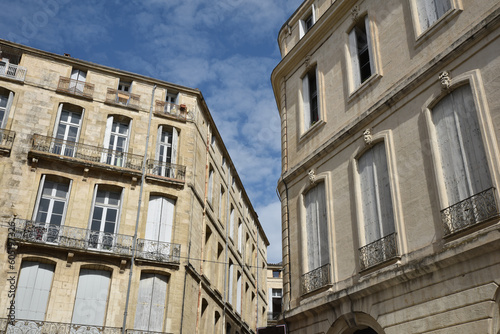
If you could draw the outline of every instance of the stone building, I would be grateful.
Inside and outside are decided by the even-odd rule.
[[[268,263],[267,270],[267,274],[268,302],[268,312],[267,325],[270,326],[276,325],[279,318],[282,312],[282,305],[283,283],[283,276],[282,263]]]
[[[159,80],[0,40],[0,149],[0,211],[2,252],[0,280],[6,283],[0,293],[0,332],[61,333],[253,333],[267,322],[266,257],[268,241],[200,91]]]
[[[500,272],[499,176],[500,98],[500,2],[496,0],[358,0],[305,0],[281,28],[278,38],[282,59],[273,72],[271,79],[282,123],[282,174],[278,183],[282,204],[284,287],[284,313],[282,318],[290,333],[313,334],[488,333],[499,334]]]

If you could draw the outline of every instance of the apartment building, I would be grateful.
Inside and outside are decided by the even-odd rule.
[[[276,325],[282,311],[283,278],[283,272],[281,263],[268,263],[267,270],[267,276],[268,298],[269,298],[268,305],[268,311],[267,326],[272,326]]]
[[[0,40],[0,215],[1,269],[0,280],[4,283],[0,293],[0,332],[5,333],[253,333],[267,322],[266,253],[269,243],[200,91],[152,78]]]
[[[358,0],[306,0],[282,26],[278,38],[282,59],[273,72],[271,78],[282,124],[282,174],[278,183],[282,204],[284,306],[283,319],[290,333],[313,334],[500,333],[500,238],[499,209],[500,69],[500,3],[495,0]]]

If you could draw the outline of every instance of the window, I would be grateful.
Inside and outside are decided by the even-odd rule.
[[[158,166],[155,171],[155,174],[166,177],[170,177],[175,178],[176,174],[176,168],[171,165],[176,163],[177,155],[178,139],[179,135],[177,129],[173,127],[159,126],[158,130],[157,141],[156,159],[158,162]]]
[[[23,261],[21,267],[18,283],[15,295],[15,318],[36,321],[41,321],[45,320],[45,315],[49,298],[55,266],[51,264],[27,261]]]
[[[243,225],[240,219],[238,219],[238,250],[240,253],[241,255],[243,252]]]
[[[174,112],[178,112],[177,108],[178,102],[178,94],[176,93],[167,93],[166,98],[165,112],[170,113]]]
[[[114,243],[115,235],[119,221],[121,205],[121,191],[116,191],[110,190],[105,187],[100,185],[95,186],[94,201],[91,218],[91,223],[89,239],[89,247],[93,248],[109,250],[111,249]]]
[[[0,129],[5,128],[6,128],[8,118],[14,95],[14,93],[10,91],[0,88]]]
[[[42,225],[41,227],[40,233],[37,232],[36,238],[43,238],[43,241],[52,242],[56,241],[59,235],[60,226],[64,224],[65,215],[67,208],[69,195],[71,186],[71,181],[58,178],[56,179],[49,176],[43,175],[41,179],[38,194],[37,203],[34,212],[33,219],[38,223]]]
[[[135,318],[134,327],[137,330],[156,332],[162,332],[163,330],[164,317],[166,305],[167,281],[168,283],[167,277],[163,275],[150,273],[141,273]]]
[[[451,5],[450,0],[416,0],[416,4],[419,22],[420,28],[420,33],[426,30],[441,17],[448,11],[451,9]]]
[[[212,148],[214,148],[216,139],[214,134],[211,134],[211,144]]]
[[[233,283],[234,273],[233,275],[234,270],[234,266],[232,260],[229,260],[228,277],[228,297],[227,301],[232,305],[233,305]]]
[[[56,121],[56,125],[54,129],[54,136],[56,139],[52,152],[53,153],[70,157],[74,157],[76,152],[76,144],[79,139],[83,114],[84,112],[83,108],[68,104],[60,104]]]
[[[124,81],[120,79],[118,87],[118,90],[123,92],[130,93],[131,89],[132,83],[127,81]]]
[[[208,183],[208,188],[207,199],[210,205],[211,204],[212,204],[213,183],[213,176],[214,172],[212,167],[210,166],[209,172]]]
[[[360,184],[362,203],[363,224],[364,246],[373,242],[381,239],[395,232],[391,192],[385,147],[384,142],[379,142],[361,156],[358,161],[358,169],[360,180]]]
[[[306,210],[307,245],[307,259],[308,271],[311,271],[329,263],[329,248],[328,239],[327,212],[325,194],[325,186],[324,182],[319,183],[319,184],[307,191],[304,197],[304,202]]]
[[[107,120],[106,130],[104,140],[104,148],[110,151],[103,154],[103,162],[112,165],[120,167],[125,167],[125,162],[126,154],[128,150],[129,132],[132,120],[121,120],[114,116],[109,116]]]
[[[304,118],[304,129],[307,130],[319,120],[318,88],[317,73],[316,67],[308,71],[308,72],[302,79],[302,103]]]
[[[219,213],[218,211],[219,217],[219,221],[220,219],[222,223],[224,220],[225,215],[224,214],[225,209],[224,200],[225,189],[221,186],[220,190],[219,205]],[[230,229],[232,228],[230,227],[229,227]]]
[[[229,229],[230,234],[230,238],[234,240],[234,228],[235,230],[234,223],[234,208],[231,204],[230,216]]]
[[[222,157],[222,171],[225,171],[226,167],[226,159],[223,155]]]
[[[242,303],[242,276],[240,272],[238,272],[237,275],[237,294],[236,309],[237,313],[240,313],[241,315]]]
[[[87,269],[81,269],[78,284],[72,319],[72,323],[76,324],[87,325],[100,326],[104,325],[104,321],[106,313],[106,307],[109,287],[111,275],[111,271]]]
[[[269,301],[268,308],[270,315],[272,318],[272,320],[277,320],[282,311],[282,289],[270,288],[269,289],[269,297],[268,295]]]
[[[74,92],[78,94],[83,94],[86,80],[87,72],[82,70],[76,69],[72,69],[70,85],[69,84],[69,89]]]
[[[316,6],[312,5],[311,10],[305,15],[303,19],[299,21],[299,37],[302,38],[312,27],[316,21],[315,11],[315,7]]]
[[[280,270],[273,270],[272,273],[272,277],[275,278],[280,278],[280,274],[281,274]]]
[[[360,19],[349,34],[349,52],[351,60],[352,87],[351,91],[357,88],[371,76],[375,72],[370,35],[370,26],[368,16],[365,16],[364,19]]]
[[[170,243],[172,239],[173,222],[174,218],[175,200],[160,196],[155,196],[151,195],[149,201],[147,220],[145,236],[145,239],[163,243]],[[158,245],[155,243],[149,245],[158,250]]]

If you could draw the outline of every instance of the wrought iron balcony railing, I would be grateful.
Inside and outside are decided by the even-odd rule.
[[[66,77],[60,77],[57,89],[58,92],[62,92],[70,94],[84,97],[89,99],[93,98],[94,89],[94,85],[83,81],[76,80]]]
[[[184,105],[180,106],[169,102],[156,100],[155,113],[165,116],[183,121],[186,121],[188,112],[187,113],[187,109]]]
[[[0,148],[10,151],[12,148],[16,133],[13,131],[8,130],[4,129],[0,129]]]
[[[28,320],[14,320],[14,324],[8,324],[5,320],[6,327],[0,329],[0,332],[4,330],[8,334],[29,334],[43,334],[47,333],[54,334],[121,334],[121,328],[101,326],[83,325],[67,323],[42,321]]]
[[[159,176],[173,179],[179,181],[185,181],[185,174],[186,168],[185,166],[162,162],[161,161],[149,159],[147,162],[147,174]]]
[[[171,334],[173,333],[161,332],[155,332],[146,330],[128,329],[126,331],[127,334]]]
[[[330,264],[326,264],[322,266],[302,275],[301,279],[302,289],[302,294],[306,294],[321,288],[331,283],[330,280]]]
[[[136,253],[136,257],[142,259],[166,263],[180,263],[180,257],[181,245],[172,243],[151,240],[143,239],[138,239],[137,242]]]
[[[269,321],[274,321],[278,320],[281,314],[281,312],[268,312],[267,319]]]
[[[384,262],[391,259],[396,257],[398,254],[397,248],[396,233],[392,233],[377,240],[369,244],[364,246],[359,249],[360,253],[360,260],[361,270],[364,270],[368,268]]]
[[[79,143],[71,141],[68,141],[40,135],[34,133],[31,151],[43,152],[65,157],[90,163],[97,163],[135,170],[136,171],[141,171],[143,157],[138,155],[130,154],[126,152],[122,152]]]
[[[12,79],[19,81],[24,82],[27,71],[25,67],[0,61],[0,77],[4,77]]]
[[[14,239],[30,243],[37,243],[51,245],[80,250],[90,250],[113,253],[128,256],[132,256],[132,249],[133,237],[131,236],[92,230],[66,226],[54,225],[16,218],[15,221],[15,230]]]
[[[495,194],[495,188],[492,187],[457,203],[441,211],[442,220],[444,227],[445,235],[449,235],[456,232],[466,229],[474,225],[490,219],[499,216],[499,212],[497,200]]]
[[[130,93],[115,89],[107,88],[106,103],[124,106],[134,109],[139,109],[140,95]]]

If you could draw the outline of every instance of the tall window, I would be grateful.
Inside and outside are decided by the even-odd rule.
[[[329,250],[328,237],[327,214],[325,194],[325,185],[323,181],[317,185],[306,193],[304,197],[304,201],[306,210],[307,245],[307,258],[308,270],[311,271],[329,263]]]
[[[165,112],[170,113],[177,112],[178,114],[179,110],[177,108],[176,110],[178,103],[178,94],[176,93],[167,93],[166,98]]]
[[[121,203],[121,191],[111,190],[98,184],[95,188],[94,200],[89,240],[89,245],[91,248],[104,249],[108,250],[112,248],[119,220]]]
[[[234,228],[235,230],[234,223],[234,208],[231,204],[230,217],[229,227],[230,231],[230,238],[234,240]]]
[[[221,222],[224,222],[225,214],[224,215],[225,211],[224,199],[225,189],[221,186],[220,190],[219,203],[219,210],[218,215]]]
[[[40,182],[37,203],[35,207],[33,218],[36,222],[42,224],[41,229],[36,237],[45,239],[42,241],[53,242],[58,238],[60,226],[63,225],[67,207],[71,184],[71,180],[57,178],[53,178],[43,175]]]
[[[268,295],[269,293],[269,301],[268,308],[271,316],[273,320],[277,320],[282,311],[282,289],[274,288],[269,288]]]
[[[239,254],[243,254],[243,225],[240,219],[238,219],[238,251],[241,253]]]
[[[210,167],[209,171],[208,184],[208,188],[207,199],[210,204],[212,203],[213,191],[213,184],[214,172],[212,167]]]
[[[421,33],[427,29],[442,16],[449,10],[451,9],[451,5],[450,0],[416,0],[416,3]]]
[[[14,93],[10,91],[0,88],[0,129],[6,127],[7,122],[9,113],[12,103],[14,95]]]
[[[237,296],[236,307],[236,311],[241,314],[242,300],[242,276],[241,272],[238,272],[237,275]]]
[[[365,245],[369,244],[386,236],[395,232],[392,201],[385,147],[384,142],[379,142],[361,156],[358,162],[358,169],[360,180],[360,185],[362,200],[362,208],[364,227],[364,238]]]
[[[156,332],[162,332],[163,330],[164,317],[166,305],[167,282],[167,277],[163,275],[150,273],[141,273],[135,318],[134,328],[137,330]]]
[[[175,204],[175,200],[160,196],[150,196],[147,219],[145,239],[160,242],[171,242],[172,236],[174,214]]]
[[[66,156],[74,157],[76,149],[76,143],[79,139],[82,120],[83,112],[84,112],[83,108],[67,104],[60,104],[58,114],[56,121],[56,126],[54,129],[54,137],[57,139],[53,148],[52,153],[58,154]]]
[[[49,297],[55,265],[29,261],[23,261],[21,267],[19,279],[15,297],[15,315],[17,319],[36,320],[41,321],[45,320],[45,315]]]
[[[175,164],[177,160],[178,134],[178,130],[173,127],[160,126],[158,129],[158,135],[156,155],[156,160],[159,162],[157,172],[158,175],[168,177],[175,177],[176,169],[170,164]]]
[[[100,326],[104,325],[104,322],[106,311],[107,300],[111,276],[111,272],[103,270],[81,269],[78,284],[72,319],[72,323],[76,324],[87,325]]]
[[[227,300],[232,306],[233,304],[233,290],[234,282],[233,284],[234,274],[234,266],[232,260],[229,260],[228,275],[228,300]]]
[[[478,120],[472,92],[469,85],[464,85],[454,90],[439,102],[432,110],[432,119],[435,126],[444,180],[448,201],[448,205],[452,205],[492,187],[492,182]]]
[[[359,20],[349,34],[349,52],[351,60],[351,69],[353,86],[352,90],[356,89],[374,73],[374,67],[370,34],[370,28],[368,16],[363,17],[365,18]]]
[[[117,166],[121,167],[125,166],[125,159],[128,148],[129,132],[131,121],[115,119],[116,117],[112,116],[108,116],[106,130],[104,140],[104,148],[108,150],[104,155],[104,162],[108,164]]]
[[[299,21],[299,37],[302,38],[312,27],[316,21],[315,8],[314,4],[313,4],[310,11],[304,16],[302,20]]]
[[[304,127],[306,131],[308,129],[319,120],[318,88],[317,81],[317,72],[316,68],[312,68],[302,79],[302,98],[304,118]]]
[[[79,94],[83,94],[84,90],[87,73],[87,72],[82,70],[76,69],[72,69],[71,78],[69,89],[75,91],[75,93]]]

